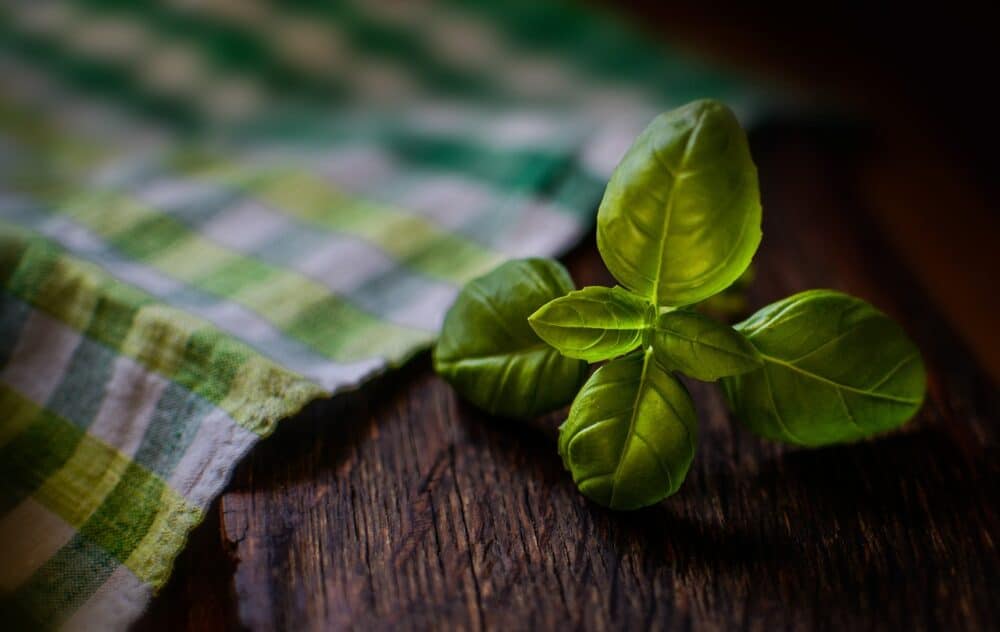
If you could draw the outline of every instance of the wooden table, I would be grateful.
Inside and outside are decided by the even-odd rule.
[[[895,253],[867,210],[857,168],[864,150],[847,134],[774,126],[756,132],[750,140],[763,182],[764,240],[756,260],[757,278],[749,297],[753,309],[807,287],[833,287],[864,297],[899,320],[923,349],[930,373],[928,400],[919,416],[901,431],[861,444],[812,451],[760,441],[731,418],[713,385],[690,384],[702,422],[702,442],[681,492],[657,506],[632,513],[612,513],[578,495],[552,444],[535,431],[494,419],[462,403],[430,369],[428,353],[354,394],[314,404],[253,450],[178,560],[172,579],[138,627],[177,630],[247,626],[257,629],[542,629],[980,629],[994,628],[1000,620],[998,409],[998,393]],[[566,259],[578,284],[610,283],[591,237]]]

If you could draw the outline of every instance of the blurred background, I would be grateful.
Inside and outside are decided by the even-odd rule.
[[[179,165],[201,164],[202,153],[238,154],[256,167],[318,170],[351,197],[404,207],[511,256],[564,251],[586,231],[607,175],[628,143],[654,113],[699,97],[717,97],[729,103],[753,131],[792,125],[815,131],[817,143],[849,144],[870,211],[904,258],[995,378],[1000,376],[1000,347],[992,317],[996,312],[997,188],[993,155],[997,137],[989,88],[995,73],[996,44],[987,19],[966,6],[950,5],[948,11],[855,2],[789,7],[773,3],[732,3],[428,2],[378,1],[273,3],[256,0],[129,2],[85,0],[74,2],[5,2],[0,8],[0,103],[4,136],[0,151],[8,191],[74,191],[95,178],[104,186],[127,186],[138,198],[167,207],[161,175]],[[382,279],[354,297],[364,308],[379,312],[386,297],[408,291],[392,279]],[[30,214],[8,205],[0,213],[37,230]],[[415,325],[429,332],[439,323],[433,314]],[[209,220],[190,212],[191,222],[203,227]],[[275,254],[277,264],[290,265],[287,256]]]
[[[946,8],[897,3],[844,2],[815,4],[759,3],[637,2],[629,8],[634,19],[706,59],[773,81],[820,106],[836,104],[851,112],[861,143],[855,156],[871,214],[884,226],[897,251],[917,272],[920,281],[944,311],[996,381],[1000,378],[1000,339],[993,324],[999,293],[991,289],[999,269],[996,248],[1000,241],[1000,214],[995,201],[1000,193],[995,154],[1000,134],[991,96],[991,80],[1000,51],[986,9],[977,3],[953,2]]]

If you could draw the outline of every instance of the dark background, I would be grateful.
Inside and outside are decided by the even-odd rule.
[[[661,37],[696,54],[798,94],[820,109],[844,107],[858,118],[854,135],[840,141],[861,143],[859,161],[874,217],[884,226],[894,248],[913,267],[922,285],[937,301],[947,305],[946,314],[996,381],[1000,381],[1000,338],[996,324],[1000,295],[995,286],[1000,267],[1000,178],[997,171],[1000,164],[1000,38],[987,3],[950,2],[944,3],[817,2],[806,3],[670,2],[641,1],[629,4],[630,19],[655,37]],[[839,137],[847,130],[826,130]]]
[[[900,321],[924,352],[929,370],[929,399],[915,421],[887,437],[850,446],[807,451],[760,441],[732,420],[715,390],[702,384],[691,386],[702,421],[702,442],[682,492],[655,507],[623,515],[603,510],[579,496],[545,437],[466,407],[431,370],[427,354],[356,393],[313,405],[253,450],[178,560],[175,574],[138,627],[144,629],[492,629],[991,629],[1000,616],[1000,561],[996,550],[997,516],[1000,351],[996,332],[998,223],[996,166],[995,35],[985,13],[957,3],[898,7],[860,3],[761,4],[663,3],[649,1],[629,9],[637,24],[677,45],[791,90],[818,106],[852,118],[775,118],[750,135],[761,176],[765,235],[749,300],[753,308],[808,287],[834,287],[865,297]],[[566,260],[578,284],[610,283],[590,236]]]

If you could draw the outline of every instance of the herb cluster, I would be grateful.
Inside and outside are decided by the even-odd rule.
[[[733,412],[749,429],[766,438],[810,447],[852,441],[899,426],[914,415],[923,401],[926,377],[919,351],[895,322],[864,301],[833,290],[808,290],[770,305],[731,328],[692,309],[736,282],[745,272],[761,241],[761,210],[756,172],[745,134],[730,110],[718,102],[703,99],[657,117],[632,145],[612,175],[597,215],[597,243],[601,256],[620,287],[589,287],[575,291],[566,270],[555,261],[539,259],[512,261],[465,286],[448,314],[434,356],[435,368],[468,400],[494,414],[526,419],[574,401],[559,431],[558,452],[582,494],[612,509],[632,509],[656,503],[680,489],[697,446],[697,418],[691,398],[676,373],[704,381],[719,381]],[[588,378],[585,363],[606,362]]]

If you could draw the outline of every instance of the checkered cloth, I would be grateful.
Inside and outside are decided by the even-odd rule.
[[[645,42],[609,19],[572,6],[534,2],[263,2],[254,0],[139,2],[0,2],[0,599],[6,623],[24,627],[121,628],[133,621],[168,578],[173,560],[242,455],[309,400],[354,387],[430,345],[459,286],[510,257],[561,254],[587,230],[608,174],[633,137],[656,111],[701,96],[720,97],[747,113],[759,100],[746,86]]]

